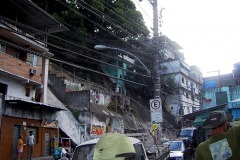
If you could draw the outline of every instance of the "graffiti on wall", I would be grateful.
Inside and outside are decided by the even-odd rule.
[[[66,85],[66,92],[78,91],[83,90],[82,84],[74,83],[67,80],[64,80],[64,84]]]
[[[95,98],[96,98],[96,103],[100,105],[104,105],[105,103],[104,95],[102,94],[97,94]]]
[[[96,125],[91,125],[91,130],[90,134],[101,135],[104,133],[104,126]]]
[[[100,104],[98,105],[108,106],[109,102],[110,104],[111,98],[109,95],[106,95],[98,93],[98,94],[93,95],[95,94],[91,94],[96,97],[94,97],[95,99],[95,103]]]

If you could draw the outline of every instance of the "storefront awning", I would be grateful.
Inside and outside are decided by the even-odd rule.
[[[232,101],[228,102],[228,109],[234,109],[239,108],[240,110],[240,98],[239,98],[237,99],[236,99]]]
[[[204,122],[207,118],[207,116],[197,116],[194,121],[194,123],[193,121],[194,126],[202,126]]]

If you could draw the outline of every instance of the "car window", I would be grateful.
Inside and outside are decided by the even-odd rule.
[[[143,147],[141,143],[138,143],[134,145],[135,151],[136,151],[136,155],[135,160],[145,160],[145,155]]]
[[[181,142],[170,142],[169,145],[169,150],[172,151],[182,151],[183,149],[183,143]]]
[[[75,151],[74,150],[74,154],[72,160],[92,160],[93,158],[94,151],[95,147],[96,144],[88,144],[90,145],[85,145],[77,147]]]

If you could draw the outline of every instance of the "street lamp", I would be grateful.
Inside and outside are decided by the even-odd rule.
[[[137,59],[141,64],[147,72],[150,77],[151,73],[148,69],[142,62],[140,59],[133,54],[125,50],[119,48],[104,46],[106,45],[97,45],[93,48],[96,50],[108,50],[106,49],[111,50],[116,50],[126,53],[128,55],[130,55]]]
[[[93,48],[96,50],[115,50],[120,51],[128,55],[130,55],[134,57],[138,60],[147,72],[150,77],[151,75],[151,73],[148,69],[142,62],[140,59],[133,54],[125,50],[119,48],[104,46],[106,45],[97,45]],[[125,94],[124,81],[123,83],[122,81],[122,94],[126,95]],[[122,78],[124,78],[124,65],[123,65],[122,66]],[[124,60],[124,56],[122,53],[122,61],[123,61]],[[124,63],[122,62],[122,64]]]

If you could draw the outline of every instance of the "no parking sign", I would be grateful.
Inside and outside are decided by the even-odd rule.
[[[151,117],[151,121],[154,123],[158,123],[163,122],[162,112],[162,108],[161,99],[150,99],[150,105]]]

